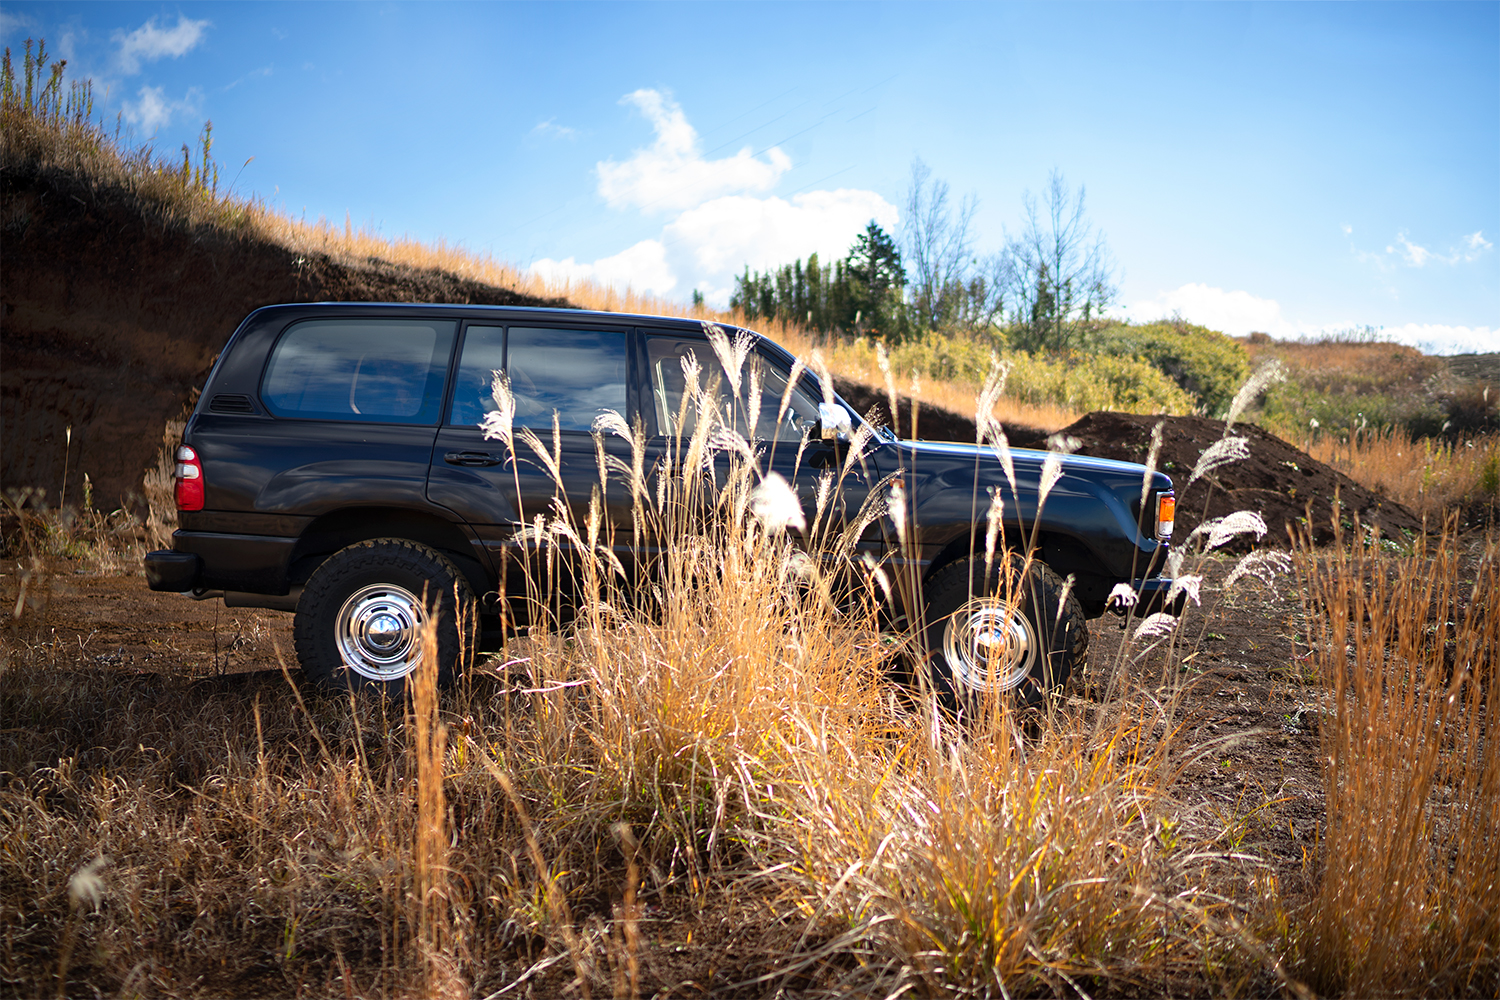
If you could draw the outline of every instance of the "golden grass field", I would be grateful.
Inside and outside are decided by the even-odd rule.
[[[1456,519],[1495,466],[1495,439],[1439,444],[1365,434],[1306,446],[1448,526],[1409,540],[1342,531],[1335,544],[1227,555],[1184,547],[1183,574],[1201,577],[1199,600],[1177,622],[1098,619],[1090,672],[1044,712],[1019,715],[1001,700],[949,715],[911,669],[923,651],[876,614],[881,601],[917,599],[918,582],[851,560],[837,533],[813,527],[797,539],[756,513],[753,457],[708,494],[697,477],[632,475],[640,521],[666,543],[656,589],[625,589],[604,557],[580,560],[581,600],[565,615],[545,575],[529,578],[537,622],[443,693],[424,672],[403,700],[330,697],[305,688],[291,659],[288,617],[145,593],[137,559],[172,528],[164,466],[148,484],[150,520],[6,495],[0,648],[0,992],[7,996],[671,997],[1410,996],[1500,994],[1500,700],[1500,538]],[[682,314],[680,305],[589,285],[545,286],[491,258],[288,217],[258,201],[217,195],[202,169],[163,164],[56,116],[22,119],[8,102],[4,156],[33,155],[48,127],[53,160],[174,207],[184,224],[213,222],[289,248],[446,270],[594,308]],[[762,330],[798,353],[818,350],[834,371],[880,385],[860,344],[816,344],[792,327]],[[561,515],[541,526],[538,555],[597,547],[602,525]],[[895,373],[895,387],[929,404],[975,413],[975,389]],[[999,400],[985,416],[1055,430],[1080,414]],[[702,449],[714,422],[705,411],[686,450]]]

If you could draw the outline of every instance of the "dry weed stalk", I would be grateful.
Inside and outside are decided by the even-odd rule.
[[[1308,914],[1303,959],[1312,982],[1324,992],[1351,995],[1495,994],[1500,991],[1500,801],[1500,758],[1493,745],[1500,728],[1500,608],[1500,546],[1492,536],[1477,553],[1465,553],[1451,527],[1434,545],[1420,538],[1412,555],[1391,556],[1379,539],[1359,531],[1327,552],[1302,551],[1301,567],[1313,630],[1313,656],[1333,700],[1322,728],[1328,820],[1322,842],[1322,879]],[[1462,587],[1461,568],[1471,572],[1472,586]]]

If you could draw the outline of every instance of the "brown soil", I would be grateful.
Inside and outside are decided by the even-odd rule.
[[[1238,423],[1227,434],[1248,438],[1249,457],[1222,467],[1188,485],[1188,481],[1203,451],[1226,435],[1225,423],[1201,417],[1154,417],[1112,412],[1090,413],[1060,433],[1078,440],[1080,454],[1143,463],[1148,457],[1152,428],[1162,423],[1162,440],[1156,467],[1171,476],[1178,490],[1177,529],[1180,538],[1205,519],[1246,509],[1262,515],[1268,527],[1265,544],[1286,545],[1289,531],[1308,525],[1319,543],[1333,538],[1335,521],[1351,527],[1356,514],[1363,525],[1377,525],[1388,537],[1424,531],[1421,520],[1404,506],[1368,490],[1345,475],[1255,425]],[[1336,498],[1341,508],[1336,518],[1333,505]]]
[[[434,270],[413,270],[377,260],[340,260],[169,218],[121,187],[86,184],[74,173],[30,169],[24,164],[0,170],[0,217],[5,257],[0,279],[0,417],[6,441],[0,461],[0,488],[42,487],[56,504],[64,476],[66,428],[73,428],[68,464],[69,494],[76,499],[83,472],[91,476],[97,504],[106,510],[141,492],[143,471],[154,462],[165,422],[181,412],[204,382],[214,359],[238,323],[252,310],[267,304],[308,301],[386,301],[567,306],[564,300],[544,300]]]

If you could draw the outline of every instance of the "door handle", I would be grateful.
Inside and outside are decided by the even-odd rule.
[[[469,467],[483,467],[501,465],[503,458],[486,452],[470,451],[450,451],[445,454],[444,459],[447,464]]]

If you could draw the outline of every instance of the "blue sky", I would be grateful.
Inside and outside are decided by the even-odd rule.
[[[1022,224],[1022,192],[1041,190],[1053,168],[1087,189],[1087,209],[1120,266],[1119,312],[1142,321],[1173,313],[1230,332],[1293,336],[1366,325],[1437,351],[1500,349],[1500,4],[546,4],[0,4],[3,41],[17,55],[27,36],[44,37],[73,75],[93,78],[99,108],[166,152],[193,141],[210,118],[224,181],[309,218],[351,219],[388,236],[448,241],[554,276],[588,276],[686,300],[695,288],[722,304],[742,267],[765,268],[811,252],[840,257],[871,217],[897,233],[912,161],[919,156],[955,194],[977,196],[976,249],[993,252]]]

